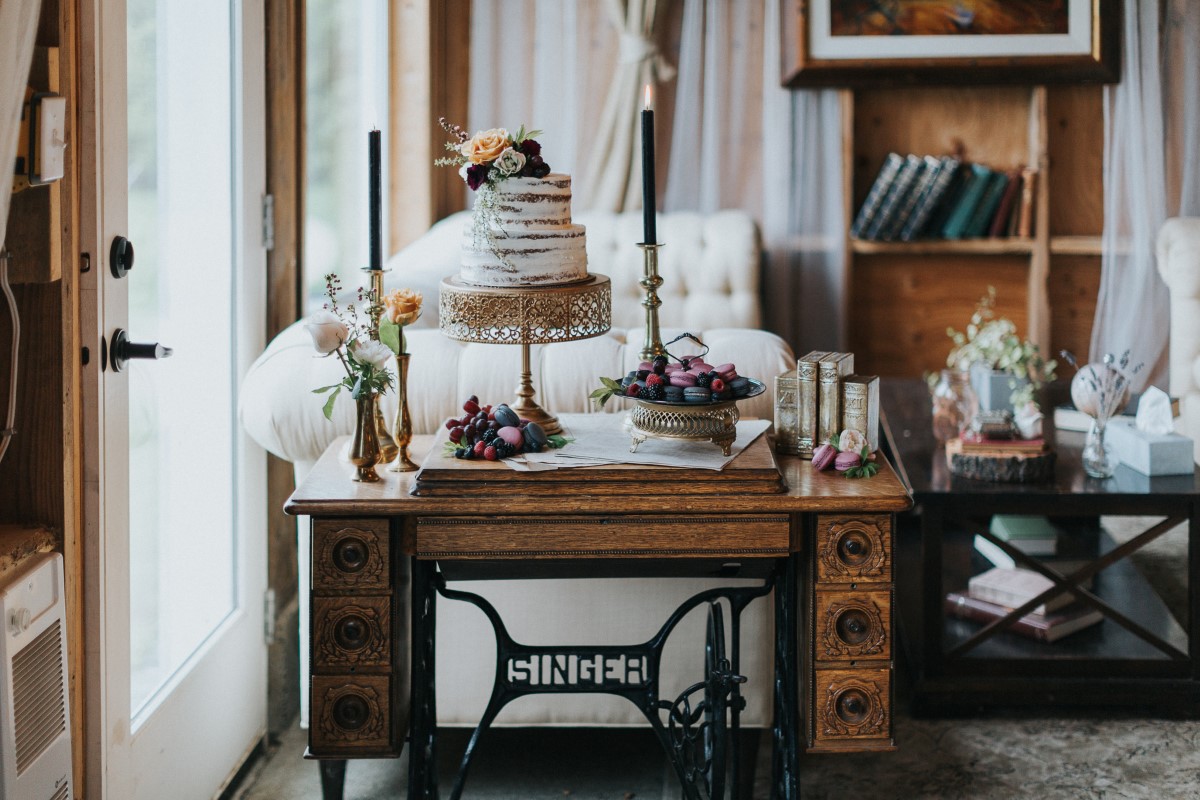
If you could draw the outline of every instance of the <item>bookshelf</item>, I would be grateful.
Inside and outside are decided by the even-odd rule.
[[[847,298],[845,339],[860,371],[887,376],[914,376],[943,367],[950,344],[945,334],[947,326],[962,329],[989,285],[997,287],[997,312],[1012,319],[1020,331],[1050,354],[1065,348],[1086,356],[1099,281],[1103,206],[1102,166],[1103,117],[1100,86],[1058,86],[890,87],[842,91]],[[870,241],[853,238],[849,229],[888,153],[927,155],[960,154],[965,162],[977,162],[1004,171],[1024,164],[1038,170],[1031,237]]]

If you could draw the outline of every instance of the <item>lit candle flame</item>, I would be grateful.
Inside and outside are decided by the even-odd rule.
[[[652,90],[650,84],[646,84],[644,87],[644,110],[651,110],[652,104]]]

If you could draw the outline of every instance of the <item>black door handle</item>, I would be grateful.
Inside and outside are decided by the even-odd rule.
[[[156,343],[135,343],[130,341],[126,332],[122,329],[116,329],[111,338],[111,344],[109,349],[113,371],[120,373],[130,359],[160,359],[170,357],[173,352],[172,348]]]
[[[122,236],[116,236],[112,242],[110,250],[110,271],[115,278],[124,278],[134,265],[134,248],[131,241]]]

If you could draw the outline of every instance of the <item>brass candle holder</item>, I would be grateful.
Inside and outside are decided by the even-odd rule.
[[[658,250],[664,245],[661,243],[640,243],[636,245],[643,250],[644,260],[644,274],[639,283],[647,293],[641,303],[646,310],[646,318],[644,334],[644,345],[640,355],[642,360],[647,361],[666,352],[661,340],[657,309],[662,305],[657,292],[663,281],[658,272]]]
[[[371,322],[370,333],[372,339],[377,341],[379,337],[378,330],[379,320],[383,310],[384,282],[384,275],[388,270],[366,268],[362,271],[369,273],[371,282],[371,294],[372,300],[369,307],[369,314]],[[378,403],[375,403],[374,415],[378,446],[381,462],[389,462],[396,458],[399,449],[394,439],[389,433],[386,421]]]
[[[519,417],[536,422],[549,434],[561,433],[562,429],[556,417],[538,405],[534,400],[530,351],[531,344],[546,344],[590,338],[604,334],[611,329],[611,287],[608,277],[593,273],[585,280],[574,283],[541,287],[489,287],[467,284],[455,276],[444,278],[440,288],[439,313],[440,330],[449,338],[466,342],[519,345],[522,349],[522,367],[512,408]]]

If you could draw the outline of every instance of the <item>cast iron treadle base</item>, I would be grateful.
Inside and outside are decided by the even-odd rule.
[[[741,764],[735,754],[740,752],[740,713],[745,705],[738,686],[746,680],[738,674],[740,615],[749,603],[770,593],[774,584],[773,576],[760,587],[721,587],[698,593],[681,604],[648,642],[631,645],[565,646],[529,646],[513,641],[495,608],[485,599],[472,593],[447,588],[439,574],[436,589],[446,598],[471,603],[481,610],[492,624],[497,642],[496,670],[491,698],[465,749],[449,800],[460,800],[471,761],[482,735],[506,704],[519,697],[535,694],[604,693],[624,697],[637,706],[649,722],[674,769],[682,787],[684,800],[714,800],[725,797],[725,785],[731,785],[733,799],[738,797]],[[704,680],[688,688],[673,702],[659,700],[659,671],[663,648],[670,633],[684,616],[702,603],[709,603]],[[732,657],[726,659],[722,608],[716,602],[723,599],[730,604],[732,622]],[[430,733],[414,727],[414,739],[425,740]],[[701,700],[693,707],[691,696],[703,692]]]

